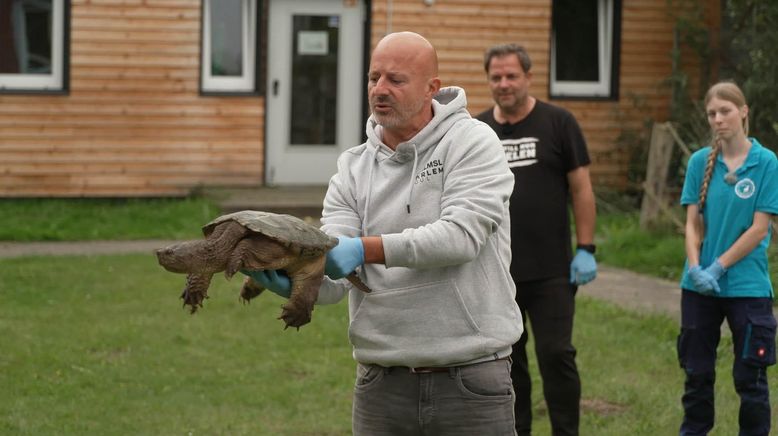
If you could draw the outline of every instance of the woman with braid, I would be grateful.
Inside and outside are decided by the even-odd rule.
[[[711,145],[694,152],[689,161],[681,201],[687,210],[685,244],[687,259],[682,280],[681,331],[678,340],[678,357],[686,376],[682,400],[684,415],[680,435],[707,435],[714,425],[714,387],[716,352],[720,338],[721,324],[725,318],[732,333],[734,353],[733,375],[735,388],[741,400],[739,415],[740,435],[768,435],[770,428],[770,408],[766,368],[776,362],[775,342],[776,322],[772,308],[773,293],[768,271],[767,250],[771,236],[770,217],[778,213],[778,161],[774,153],[761,145],[756,139],[748,137],[748,110],[743,93],[734,83],[720,82],[710,88],[705,97],[705,109],[713,138]]]

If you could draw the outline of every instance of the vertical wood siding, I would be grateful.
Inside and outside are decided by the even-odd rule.
[[[551,19],[551,0],[436,0],[432,6],[426,6],[422,0],[373,0],[372,46],[387,32],[408,30],[417,32],[429,39],[438,51],[441,78],[444,86],[457,84],[466,90],[471,113],[476,114],[493,105],[483,67],[483,51],[495,43],[518,42],[529,51],[533,64],[532,95],[548,102],[549,54]],[[565,107],[576,116],[585,134],[593,160],[592,169],[593,182],[597,185],[624,189],[627,183],[627,154],[615,141],[622,130],[646,131],[651,127],[643,125],[648,117],[662,121],[667,117],[670,91],[660,83],[672,74],[670,52],[672,47],[674,19],[670,15],[666,0],[622,0],[621,44],[618,101],[555,99],[550,102]],[[715,11],[718,2],[705,0]]]
[[[258,185],[262,182],[263,99],[255,96],[217,97],[199,95],[200,0],[73,0],[71,10],[70,95],[22,95],[0,94],[0,196],[144,196],[185,194],[200,184]]]
[[[263,182],[264,98],[255,96],[216,97],[199,95],[200,0],[73,0],[71,10],[70,95],[0,94],[0,196],[132,196],[183,195],[199,185],[257,186]],[[437,48],[443,85],[458,85],[467,90],[470,111],[475,114],[491,106],[492,102],[482,65],[483,50],[494,43],[515,42],[525,45],[533,59],[532,94],[547,101],[551,0],[437,0],[429,7],[421,0],[372,0],[372,47],[388,31],[414,30],[428,38]],[[593,159],[592,172],[595,185],[622,188],[627,184],[627,155],[616,140],[622,130],[646,131],[645,119],[665,120],[669,104],[669,89],[660,84],[670,73],[674,21],[667,8],[667,0],[622,0],[619,101],[552,100],[576,114],[587,138]],[[715,0],[703,0],[716,11]]]

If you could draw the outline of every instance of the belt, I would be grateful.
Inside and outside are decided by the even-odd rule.
[[[468,365],[456,365],[458,366],[424,367],[404,367],[400,366],[391,368],[396,368],[404,370],[408,370],[411,374],[420,374],[437,373],[448,372],[452,369],[464,366],[470,366]],[[493,361],[500,360],[505,360],[510,358],[508,357],[504,357],[493,360]],[[478,362],[481,363],[492,362],[490,361]]]
[[[453,368],[457,367],[408,367],[409,372],[413,374],[423,374],[432,373],[449,372]]]

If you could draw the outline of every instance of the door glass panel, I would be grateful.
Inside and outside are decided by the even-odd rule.
[[[243,31],[243,0],[221,0],[209,2],[210,8],[211,52],[211,76],[243,76],[243,45],[242,41]]]
[[[324,16],[294,15],[292,32],[293,42],[292,64],[290,145],[334,145],[336,141],[338,50],[340,19],[338,15]]]

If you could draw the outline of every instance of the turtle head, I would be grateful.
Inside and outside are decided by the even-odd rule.
[[[159,264],[169,271],[176,273],[186,273],[195,272],[198,268],[198,254],[202,241],[186,241],[158,249],[155,251]]]

